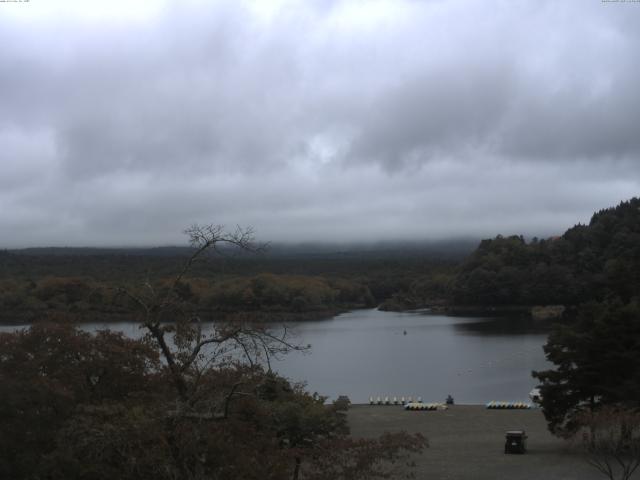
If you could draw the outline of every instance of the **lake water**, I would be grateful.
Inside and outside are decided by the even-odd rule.
[[[370,396],[421,396],[424,402],[443,401],[450,393],[458,403],[484,403],[492,400],[515,401],[528,401],[528,392],[537,384],[530,371],[549,368],[542,349],[547,334],[542,332],[531,322],[518,319],[497,319],[452,317],[421,312],[400,313],[371,310],[352,311],[327,320],[299,323],[286,325],[294,332],[297,343],[312,345],[309,353],[294,352],[271,364],[275,370],[294,381],[306,381],[309,390],[334,398],[341,394],[348,395],[353,403],[366,403]],[[117,329],[132,337],[139,337],[140,331],[137,324],[85,324],[83,328],[90,330],[105,328]],[[6,331],[17,327],[2,327]]]
[[[292,353],[275,367],[279,372],[293,380],[307,380],[309,390],[333,397],[342,394],[348,395],[353,403],[367,402],[370,396],[421,396],[425,402],[443,401],[450,393],[458,403],[484,403],[491,400],[528,401],[528,393],[537,384],[530,371],[549,368],[542,349],[547,335],[534,328],[531,322],[514,319],[461,318],[423,313],[400,313],[371,310],[359,310],[340,315],[330,320],[299,324],[294,327],[300,343],[311,343],[311,354]]]

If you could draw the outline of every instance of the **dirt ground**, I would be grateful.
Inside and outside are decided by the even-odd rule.
[[[410,433],[420,432],[428,438],[429,446],[422,454],[415,457],[415,473],[417,479],[442,480],[446,479],[501,480],[542,480],[551,479],[574,480],[595,480],[605,478],[586,462],[578,446],[556,438],[549,433],[541,410],[489,410],[482,406],[456,405],[445,411],[406,411],[400,406],[384,406],[352,405],[348,414],[352,435],[358,437],[377,436],[385,432],[404,430]],[[505,435],[506,430],[525,430],[528,436],[527,453],[522,455],[504,454]]]

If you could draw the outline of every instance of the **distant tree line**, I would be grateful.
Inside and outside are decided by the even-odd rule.
[[[314,276],[262,274],[248,277],[230,277],[214,280],[195,277],[182,280],[178,286],[180,295],[205,318],[211,319],[220,314],[240,312],[262,314],[291,313],[300,314],[317,312],[331,314],[346,309],[376,306],[376,302],[367,286],[357,281],[337,278],[330,279]],[[49,276],[35,280],[0,280],[0,306],[4,320],[38,321],[53,316],[63,314],[81,321],[93,321],[125,318],[130,312],[130,300],[119,294],[115,282],[97,281],[89,277],[56,277]],[[170,279],[156,281],[159,289],[166,288],[170,283]]]
[[[232,313],[242,312],[295,320],[322,318],[352,308],[373,307],[410,288],[415,283],[421,284],[453,270],[456,261],[449,259],[440,259],[419,251],[413,256],[402,252],[385,251],[379,252],[310,255],[303,253],[287,256],[283,253],[270,257],[263,254],[247,255],[213,256],[206,262],[193,265],[189,278],[182,281],[182,292],[204,317],[211,319]],[[124,284],[134,287],[150,280],[166,286],[191,249],[161,249],[162,255],[155,255],[155,250],[142,254],[117,250],[106,252],[78,249],[35,250],[30,253],[0,252],[0,322],[26,322],[39,321],[48,316],[64,315],[77,321],[122,320],[131,315],[128,300],[117,295],[117,286]]]

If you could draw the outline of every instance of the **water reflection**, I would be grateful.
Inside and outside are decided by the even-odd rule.
[[[547,322],[543,322],[526,317],[497,317],[491,318],[476,319],[475,321],[456,324],[455,328],[459,329],[461,334],[480,335],[511,335],[534,334],[548,335],[551,328],[551,324]]]

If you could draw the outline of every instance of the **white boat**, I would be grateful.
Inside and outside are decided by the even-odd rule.
[[[529,393],[529,396],[532,402],[539,404],[542,400],[541,392],[540,391],[538,387],[534,387]]]

